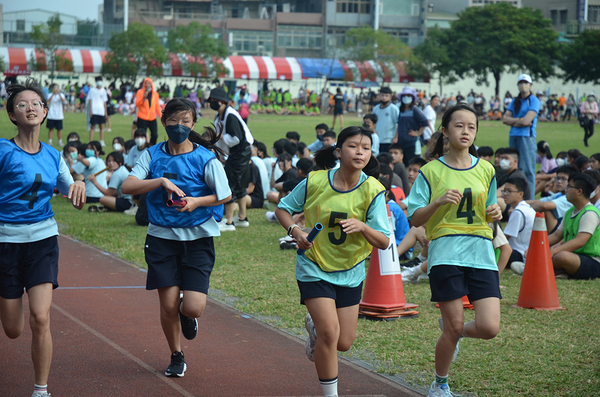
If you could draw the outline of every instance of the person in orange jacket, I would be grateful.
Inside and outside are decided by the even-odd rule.
[[[150,78],[146,78],[141,88],[136,92],[137,122],[137,127],[145,130],[150,129],[151,136],[150,139],[150,144],[152,145],[156,144],[158,138],[157,121],[157,116],[159,119],[162,115],[159,100],[159,93],[154,89],[153,82]]]

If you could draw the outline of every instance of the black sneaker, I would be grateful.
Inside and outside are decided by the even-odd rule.
[[[417,257],[407,262],[402,263],[401,266],[405,268],[411,268],[417,266],[418,266],[423,262]]]
[[[198,323],[196,318],[190,318],[182,314],[180,309],[179,312],[179,316],[183,335],[186,339],[191,340],[195,338],[197,334],[198,330]]]
[[[187,366],[184,359],[184,355],[182,351],[180,352],[173,352],[171,356],[171,362],[166,371],[165,370],[165,375],[171,377],[183,377],[186,370]]]

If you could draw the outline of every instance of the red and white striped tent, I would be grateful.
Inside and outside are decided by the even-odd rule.
[[[46,70],[46,57],[43,52],[37,51],[33,48],[5,47],[0,47],[0,57],[3,57],[6,67],[4,74],[8,76],[25,75],[31,74],[32,68],[31,61],[34,55],[38,63],[42,65],[42,70]],[[73,66],[73,70],[64,70],[78,73],[100,73],[102,64],[106,55],[107,51],[76,49],[57,50],[57,53],[65,57],[71,61]]]

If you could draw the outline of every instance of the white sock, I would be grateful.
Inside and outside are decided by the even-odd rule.
[[[414,267],[414,272],[412,273],[416,276],[423,274],[425,272],[421,269],[421,265],[419,265]]]
[[[337,397],[338,395],[337,386],[338,382],[338,378],[336,377],[337,378],[327,380],[323,380],[319,379],[321,384],[324,397]]]
[[[45,385],[39,385],[34,383],[34,391],[47,392],[47,384]]]
[[[420,254],[416,257],[422,262],[425,261],[427,258],[422,255],[422,253],[418,253]]]

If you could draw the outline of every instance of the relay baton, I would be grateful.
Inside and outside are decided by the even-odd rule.
[[[306,237],[309,242],[313,242],[316,237],[323,228],[323,225],[320,223],[316,223],[313,228],[310,232],[307,237]],[[298,247],[297,252],[298,255],[302,255],[305,251],[305,250],[299,248]]]
[[[102,173],[110,169],[108,168],[110,167],[106,167],[106,168],[94,174],[95,178],[96,177]]]
[[[174,200],[170,199],[165,203],[170,207],[184,207],[186,204],[186,202],[182,200]]]

